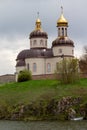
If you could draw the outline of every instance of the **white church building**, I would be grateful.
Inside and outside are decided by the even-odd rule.
[[[53,42],[52,40],[52,44],[51,48],[49,48],[47,47],[48,43],[48,34],[42,30],[41,21],[38,17],[35,24],[35,28],[34,31],[31,32],[29,36],[30,42],[30,49],[26,49],[21,51],[17,56],[16,61],[16,82],[18,77],[19,72],[25,69],[29,70],[33,73],[32,74],[33,79],[38,79],[50,77],[50,78],[54,75],[56,68],[57,64],[62,60],[62,56],[64,58],[69,58],[74,57],[74,43],[68,36],[67,27],[68,29],[68,21],[64,18],[63,11],[62,9],[61,14],[57,22],[57,26],[58,32],[57,36]]]

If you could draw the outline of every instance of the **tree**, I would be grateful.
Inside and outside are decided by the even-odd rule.
[[[32,79],[32,77],[31,72],[27,70],[25,70],[21,71],[18,75],[18,82],[22,82],[27,81]]]
[[[79,64],[80,69],[83,73],[87,73],[87,46],[85,46],[84,49],[85,52],[80,59]]]
[[[57,69],[57,74],[60,75],[60,79],[61,83],[68,84],[69,83],[73,83],[77,80],[79,79],[78,65],[78,59],[72,58],[74,59],[63,59],[59,64],[58,62]]]

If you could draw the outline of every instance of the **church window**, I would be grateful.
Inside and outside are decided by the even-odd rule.
[[[51,72],[51,64],[49,62],[47,65],[47,72]]]
[[[62,28],[62,36],[64,36],[64,28]]]
[[[74,51],[72,49],[72,54],[74,54]]]
[[[60,28],[58,28],[58,36],[60,36]]]
[[[59,54],[62,53],[62,49],[59,49]]]
[[[33,72],[36,72],[37,71],[37,67],[36,63],[33,63]]]
[[[32,46],[32,41],[30,41],[30,45]]]
[[[47,46],[47,39],[45,42],[45,46]]]
[[[40,40],[40,45],[43,45],[43,40]]]
[[[56,68],[58,71],[58,61],[56,64]]]
[[[29,67],[29,63],[27,63],[27,70],[31,69]]]
[[[65,28],[65,34],[67,37],[67,28]]]
[[[36,39],[35,41],[34,39],[33,45],[36,45],[37,43]]]

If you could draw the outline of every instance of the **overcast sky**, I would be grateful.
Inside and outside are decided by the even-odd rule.
[[[84,46],[87,45],[87,0],[0,0],[0,75],[7,74],[14,74],[15,72],[16,58],[19,52],[24,49],[28,49],[29,47],[29,34],[34,30],[35,26],[35,22],[37,18],[37,14],[38,10],[40,12],[40,16],[39,16],[42,22],[42,26],[43,30],[47,32],[49,37],[48,42],[48,47],[51,47],[52,42],[57,36],[57,32],[56,23],[60,15],[61,11],[61,5],[63,6],[64,10],[64,15],[66,19],[67,19],[69,23],[68,32],[68,36],[74,41],[75,45],[75,56],[78,57],[82,55]]]

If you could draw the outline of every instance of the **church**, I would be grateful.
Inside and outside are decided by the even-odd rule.
[[[29,36],[30,44],[30,49],[26,49],[21,51],[17,56],[16,61],[16,82],[18,77],[19,72],[25,69],[31,71],[33,79],[50,78],[52,78],[54,75],[56,68],[57,64],[64,58],[73,58],[74,56],[74,43],[68,36],[68,32],[67,30],[68,26],[68,22],[65,18],[63,12],[63,8],[61,8],[61,14],[58,20],[57,21],[57,27],[58,33],[56,39],[52,41],[51,48],[48,48],[48,35],[42,28],[41,21],[38,16],[35,23],[35,27],[34,31],[31,32]]]

